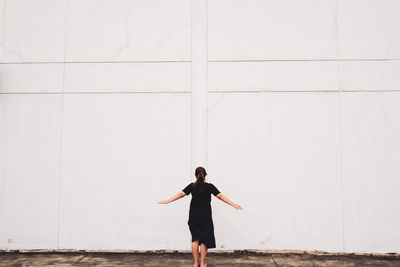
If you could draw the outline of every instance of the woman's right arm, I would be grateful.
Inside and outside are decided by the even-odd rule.
[[[225,196],[221,193],[219,193],[216,197],[222,201],[223,201],[228,204],[235,208],[236,209],[240,209],[241,211],[242,207],[241,206],[231,201]]]

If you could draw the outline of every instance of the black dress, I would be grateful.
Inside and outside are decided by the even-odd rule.
[[[205,183],[202,191],[201,192],[193,187],[193,183],[191,183],[182,190],[187,196],[192,192],[192,197],[190,205],[188,225],[192,236],[192,242],[199,239],[199,244],[204,243],[207,248],[216,248],[215,238],[214,233],[214,229],[212,217],[211,203],[211,193],[215,196],[221,192],[211,183]]]

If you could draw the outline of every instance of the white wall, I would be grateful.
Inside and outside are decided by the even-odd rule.
[[[180,0],[35,0],[0,0],[0,239],[0,249],[190,249],[190,234],[187,224],[190,196],[165,206],[155,203],[177,193],[194,179],[194,167],[205,166],[209,174],[206,178],[218,187],[220,191],[245,209],[239,211],[213,198],[212,203],[217,249],[290,249],[359,252],[400,252],[400,217],[397,211],[400,186],[400,37],[400,1],[396,0]]]

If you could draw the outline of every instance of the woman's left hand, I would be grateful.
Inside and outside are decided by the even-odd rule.
[[[167,204],[169,203],[165,200],[163,201],[156,202],[159,204]]]

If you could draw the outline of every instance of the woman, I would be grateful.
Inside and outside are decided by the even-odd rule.
[[[231,201],[225,196],[211,183],[205,182],[206,170],[202,167],[197,167],[195,171],[196,181],[186,186],[181,192],[167,200],[158,202],[160,204],[166,204],[181,198],[192,193],[192,197],[190,205],[188,225],[192,236],[192,252],[194,260],[194,266],[198,267],[198,252],[200,242],[201,258],[200,267],[206,267],[205,260],[208,248],[216,248],[215,242],[214,229],[212,218],[211,201],[211,194],[212,194],[222,201],[223,201],[237,209],[242,209],[241,206]]]

